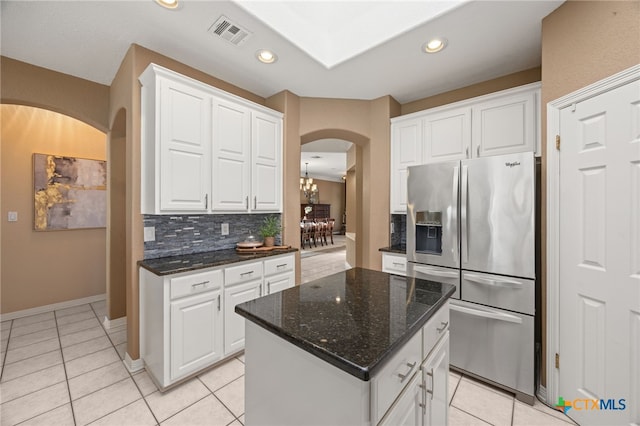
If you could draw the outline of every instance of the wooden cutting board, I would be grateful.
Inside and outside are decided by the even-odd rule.
[[[236,248],[236,252],[241,253],[256,253],[269,251],[276,250],[288,249],[292,246],[288,245],[285,245],[287,246],[275,246],[267,247],[261,246],[263,247],[249,248]]]

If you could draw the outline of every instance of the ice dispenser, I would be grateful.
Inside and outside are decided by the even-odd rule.
[[[441,255],[442,253],[442,212],[418,211],[416,214],[416,238],[415,242],[416,246],[416,252]]]

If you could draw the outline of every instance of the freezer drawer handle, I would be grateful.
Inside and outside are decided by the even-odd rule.
[[[458,276],[458,272],[451,272],[434,270],[429,268],[416,266],[415,265],[414,270],[423,274],[437,277],[450,278],[457,278]]]
[[[516,316],[504,313],[498,312],[491,312],[469,308],[461,306],[455,305],[450,305],[450,310],[459,312],[465,314],[492,319],[519,324],[522,324],[522,319]]]
[[[471,282],[493,286],[499,287],[512,288],[521,288],[523,283],[515,281],[506,279],[492,278],[487,278],[472,274],[464,274],[463,279]]]
[[[418,362],[408,363],[407,361],[406,366],[410,367],[408,371],[404,375],[399,373],[396,375],[401,379],[401,383],[404,382],[405,379],[410,376],[411,373],[415,367],[417,363]]]

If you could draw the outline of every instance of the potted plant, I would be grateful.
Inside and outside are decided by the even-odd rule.
[[[269,247],[274,246],[275,242],[275,236],[279,234],[281,230],[279,218],[278,216],[266,216],[259,230],[260,235],[264,238],[264,246]]]

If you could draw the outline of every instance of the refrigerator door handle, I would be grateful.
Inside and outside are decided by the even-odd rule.
[[[468,166],[464,165],[462,167],[461,199],[461,204],[460,202],[461,210],[461,242],[462,240],[461,246],[462,256],[461,263],[464,264],[468,263],[468,232],[467,221],[468,189]]]
[[[522,324],[522,319],[516,316],[501,312],[493,312],[475,309],[452,304],[450,306],[450,310],[459,312],[465,314],[491,319],[508,322],[519,324]]]
[[[483,277],[478,275],[465,273],[463,276],[464,280],[476,283],[481,284],[499,287],[514,288],[522,288],[522,283],[517,281],[505,279],[497,278],[489,278]]]
[[[438,270],[427,267],[421,266],[414,266],[414,271],[419,272],[426,275],[445,278],[458,278],[458,271],[450,271],[452,272]]]
[[[453,205],[452,214],[452,219],[455,224],[452,228],[457,229],[458,215],[459,184],[459,167],[455,165],[454,169],[453,180],[453,198],[452,207]],[[457,230],[453,236],[454,245],[453,243],[453,258],[457,260],[459,257],[458,249],[459,250]]]

